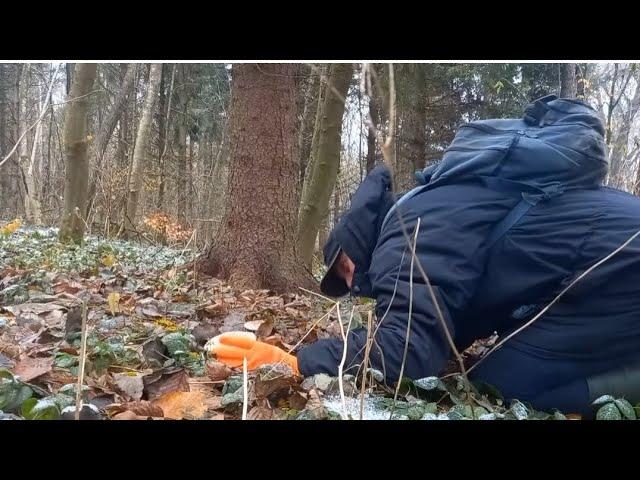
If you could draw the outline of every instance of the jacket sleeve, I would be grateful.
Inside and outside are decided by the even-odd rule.
[[[411,251],[405,238],[398,215],[393,213],[383,231],[373,256],[369,273],[374,297],[377,301],[376,314],[378,325],[370,355],[370,365],[384,373],[388,383],[392,383],[398,380],[403,360],[409,315],[410,292],[413,287],[411,321],[407,353],[403,375],[414,379],[438,374],[446,367],[451,351],[426,284],[415,263],[412,282],[410,277],[411,263]],[[476,290],[484,267],[486,256],[486,238],[494,221],[507,212],[510,205],[495,209],[497,218],[492,220],[484,215],[486,190],[478,187],[478,191],[467,191],[462,195],[451,189],[457,187],[441,187],[428,193],[416,196],[399,207],[407,234],[411,239],[419,215],[421,222],[416,249],[416,264],[419,260],[428,276],[444,319],[454,340],[456,336],[456,317],[464,313]],[[299,368],[304,375],[323,372],[336,376],[344,345],[341,339],[325,339],[310,345],[298,353]],[[360,329],[352,332],[348,338],[345,371],[353,374],[362,361],[367,334],[366,330]]]

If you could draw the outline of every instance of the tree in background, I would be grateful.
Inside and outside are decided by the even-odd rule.
[[[64,207],[59,234],[60,241],[73,241],[79,244],[83,239],[85,224],[83,216],[86,208],[88,183],[88,165],[87,152],[89,140],[87,133],[87,115],[90,99],[89,95],[96,76],[97,64],[76,64],[69,94],[69,102],[66,107],[64,129],[64,147],[66,171],[64,193]]]

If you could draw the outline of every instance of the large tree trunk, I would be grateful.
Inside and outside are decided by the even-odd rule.
[[[89,188],[88,201],[86,216],[88,217],[90,211],[94,203],[98,177],[100,175],[106,150],[115,128],[125,109],[127,100],[135,84],[137,64],[132,63],[127,65],[127,69],[121,85],[115,97],[112,107],[106,116],[96,136],[94,144],[95,165],[95,169],[92,176]]]
[[[87,198],[88,178],[88,169],[87,150],[88,146],[87,131],[87,115],[89,104],[89,99],[86,95],[90,92],[96,76],[97,64],[76,64],[69,96],[70,103],[66,105],[64,132],[65,163],[66,167],[64,197],[64,206],[59,235],[60,241],[73,241],[79,244],[83,239],[85,224],[84,219],[80,217],[85,211]]]
[[[318,123],[315,128],[314,141],[317,145],[317,150],[311,160],[309,167],[311,169],[303,189],[298,222],[298,243],[302,259],[309,268],[311,266],[316,239],[321,222],[328,210],[329,201],[335,184],[340,160],[342,123],[345,106],[345,99],[353,73],[353,64],[332,64],[329,70],[325,95],[321,107],[321,113]]]
[[[131,237],[135,230],[137,210],[140,197],[140,191],[142,187],[144,170],[146,162],[147,148],[150,136],[152,119],[156,103],[161,76],[162,64],[152,64],[150,71],[148,88],[135,142],[131,174],[128,189],[128,194],[125,214],[124,217],[124,233],[126,237]]]
[[[560,86],[560,98],[575,98],[577,85],[576,78],[576,64],[572,63],[561,63]]]
[[[418,64],[402,64],[398,71],[399,77],[399,85],[403,86],[403,91],[399,93],[399,115],[401,128],[398,136],[399,152],[396,158],[396,164],[394,170],[394,177],[395,185],[399,192],[406,191],[412,188],[417,184],[413,173],[417,170],[422,170],[425,166],[426,122],[427,118],[426,107],[426,81],[423,66]]]
[[[6,94],[7,86],[7,70],[4,64],[0,63],[0,160],[3,159],[7,152],[7,92]],[[4,171],[0,172],[0,218],[5,213],[6,199],[9,198],[10,177],[7,173],[8,165],[4,165]]]
[[[299,286],[312,288],[314,282],[298,260],[295,247],[296,215],[295,191],[299,176],[299,164],[296,109],[295,101],[298,66],[294,64],[235,64],[232,73],[232,94],[229,125],[231,162],[229,174],[228,202],[221,231],[202,266],[204,271],[223,278],[242,288],[269,288],[280,291],[294,290]]]

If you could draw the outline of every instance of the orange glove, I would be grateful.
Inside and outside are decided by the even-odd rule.
[[[262,342],[257,341],[255,335],[250,332],[229,332],[217,336],[205,345],[205,349],[211,354],[215,354],[217,360],[233,368],[243,366],[243,360],[246,356],[248,370],[253,370],[267,364],[285,363],[290,366],[296,375],[300,375],[298,368],[296,357],[275,346]]]

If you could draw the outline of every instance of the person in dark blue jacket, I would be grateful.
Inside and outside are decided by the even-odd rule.
[[[445,320],[459,351],[495,332],[502,337],[524,323],[524,318],[514,318],[513,312],[523,305],[544,307],[567,282],[610,253],[640,229],[640,198],[609,188],[575,190],[538,205],[488,250],[483,245],[493,225],[515,205],[513,197],[473,184],[444,186],[417,195],[403,203],[403,216],[392,216],[381,232],[380,222],[393,203],[390,172],[382,165],[370,173],[354,196],[353,205],[331,234],[324,251],[329,269],[321,284],[324,294],[337,297],[350,293],[377,299],[376,313],[380,323],[370,357],[371,365],[384,371],[388,381],[397,381],[402,363],[409,313],[410,252],[400,221],[411,236],[418,218],[422,218],[415,251],[429,278]],[[634,371],[618,368],[640,362],[640,241],[632,243],[578,283],[548,312],[493,353],[472,372],[472,379],[484,381],[499,389],[506,398],[517,398],[541,409],[559,409],[566,412],[588,412],[591,401],[603,393],[637,395]],[[441,373],[452,354],[421,275],[414,269],[412,319],[404,375],[416,379]],[[326,339],[307,346],[297,354],[299,370],[304,374],[323,372],[335,375],[342,356],[343,342],[339,339]],[[347,366],[357,367],[362,361],[367,332],[363,329],[353,331],[348,340]]]
[[[438,308],[459,352],[495,332],[503,339],[533,317],[576,277],[622,245],[640,229],[640,198],[602,186],[607,170],[602,123],[591,108],[575,100],[545,100],[531,105],[522,120],[481,121],[461,131],[439,165],[428,170],[426,182],[438,186],[407,194],[396,207],[390,171],[382,164],[370,172],[353,196],[350,207],[332,231],[323,252],[328,270],[321,283],[321,291],[334,298],[349,294],[375,298],[377,322],[368,364],[382,372],[390,385],[399,380],[407,345],[403,375],[415,379],[442,374],[453,352],[439,320]],[[513,337],[474,368],[470,377],[495,386],[507,400],[516,398],[540,409],[587,413],[594,398],[606,393],[640,401],[640,336],[640,239],[632,242],[577,283],[541,317]],[[301,349],[289,363],[305,376],[320,373],[337,375],[345,346],[341,338],[321,339]],[[368,331],[361,327],[348,333],[345,372],[355,373],[363,362]],[[496,171],[504,177],[507,186],[533,173],[544,201],[504,188],[493,188]],[[495,227],[526,202],[526,214],[495,237]],[[428,276],[438,305],[433,302],[424,279],[412,259],[409,245],[416,234],[416,258]],[[452,177],[452,172],[466,172],[465,181],[439,181]],[[559,180],[565,189],[561,195],[548,195]]]

